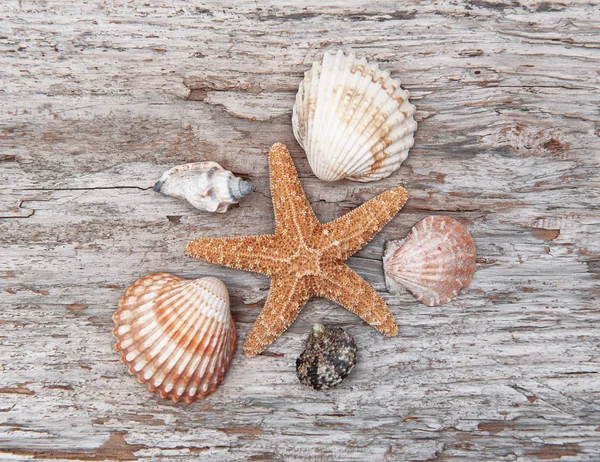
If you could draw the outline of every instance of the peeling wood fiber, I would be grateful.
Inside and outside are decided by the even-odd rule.
[[[5,0],[0,11],[0,459],[77,460],[381,460],[600,461],[600,284],[600,4],[596,1],[475,0],[455,2],[319,2],[205,1],[94,2]],[[228,285],[240,338],[244,340],[268,293],[268,278],[202,263],[184,255],[185,243],[192,237],[270,233],[274,228],[265,152],[276,141],[289,146],[311,204],[322,222],[332,220],[385,190],[400,184],[409,190],[409,202],[378,237],[349,261],[349,265],[369,281],[389,304],[401,329],[398,338],[386,338],[338,306],[321,299],[311,300],[292,327],[261,356],[250,359],[238,352],[222,386],[210,397],[187,408],[152,396],[128,374],[112,348],[112,315],[125,288],[142,275],[163,270],[183,277],[218,276]],[[291,112],[297,86],[313,61],[340,48],[382,63],[411,93],[419,124],[415,145],[402,168],[388,179],[373,183],[324,183],[316,179],[291,131]],[[404,237],[415,223],[431,214],[449,215],[468,226],[478,249],[478,273],[456,301],[435,309],[418,304],[408,292],[392,293],[385,287],[381,259],[385,241]],[[165,169],[184,162],[214,160],[253,183],[259,190],[223,216],[204,214],[179,201],[153,193],[152,186]],[[351,332],[359,347],[359,365],[339,388],[318,394],[303,387],[295,376],[294,363],[314,322],[337,324]]]

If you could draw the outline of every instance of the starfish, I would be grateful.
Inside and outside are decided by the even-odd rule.
[[[190,256],[219,265],[265,274],[271,277],[270,291],[266,302],[244,344],[244,351],[247,356],[254,356],[262,352],[292,324],[307,301],[313,296],[325,297],[341,305],[387,336],[397,336],[398,329],[392,313],[382,299],[370,285],[343,262],[359,250],[383,228],[403,206],[409,196],[404,188],[397,187],[381,194],[345,215],[327,224],[320,223],[310,205],[301,186],[290,154],[284,144],[276,143],[271,148],[269,155],[271,192],[276,223],[275,235],[216,238],[199,238],[188,243],[187,252]]]

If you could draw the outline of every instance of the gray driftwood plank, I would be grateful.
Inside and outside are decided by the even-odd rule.
[[[600,460],[599,287],[600,261],[600,5],[595,1],[472,0],[467,2],[318,2],[208,1],[93,2],[6,0],[0,9],[0,459],[93,460],[113,459],[242,460]],[[268,278],[204,264],[184,255],[185,243],[192,237],[268,233],[274,229],[265,151],[277,140],[289,146],[319,219],[330,221],[390,187],[402,183],[411,195],[404,210],[351,263],[388,301],[401,327],[398,338],[386,338],[340,307],[321,299],[310,302],[292,327],[261,356],[248,360],[239,350],[223,385],[210,398],[187,407],[151,397],[118,360],[110,333],[116,302],[130,282],[150,272],[165,271],[187,277],[216,274],[230,287],[233,315],[243,341],[267,295]],[[290,119],[295,92],[305,70],[326,51],[341,48],[380,62],[410,90],[420,124],[412,153],[398,173],[381,182],[325,184],[315,178],[292,134]],[[380,261],[385,241],[403,237],[416,222],[430,214],[452,215],[469,227],[478,248],[478,273],[456,302],[434,309],[419,304],[408,293],[387,290]],[[254,183],[259,191],[224,216],[201,213],[174,199],[157,196],[150,188],[162,172],[173,165],[203,159],[216,161]],[[340,388],[319,394],[300,386],[293,366],[310,326],[318,320],[347,327],[359,345],[360,363]]]

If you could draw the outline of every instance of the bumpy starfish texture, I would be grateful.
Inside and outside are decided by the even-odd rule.
[[[269,275],[272,280],[268,299],[243,345],[246,356],[254,356],[260,353],[284,332],[295,320],[305,303],[313,296],[328,298],[356,314],[376,329],[388,336],[397,336],[398,329],[392,314],[385,303],[370,285],[343,262],[359,250],[383,228],[403,206],[407,199],[407,191],[400,187],[384,192],[351,212],[327,224],[321,224],[316,217],[301,187],[295,167],[286,147],[278,143],[272,146],[269,156],[271,190],[277,229],[274,235],[220,238],[199,238],[187,244],[187,253],[193,257],[220,265]]]

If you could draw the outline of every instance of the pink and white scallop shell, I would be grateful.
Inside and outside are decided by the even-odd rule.
[[[438,306],[455,299],[461,289],[469,284],[476,269],[476,249],[472,238],[465,227],[452,218],[443,216],[429,216],[415,225],[405,239],[388,243],[384,257],[384,271],[393,281],[409,290],[418,301],[429,306]]]
[[[115,324],[113,334],[117,340],[115,349],[121,353],[121,361],[127,365],[130,373],[136,375],[139,381],[147,384],[151,392],[157,391],[162,398],[170,398],[174,402],[183,401],[187,404],[211,394],[222,381],[235,352],[237,337],[236,329],[230,313],[229,295],[225,284],[217,278],[209,277],[193,280],[187,280],[165,273],[149,274],[134,282],[119,301],[117,311],[113,317]]]

